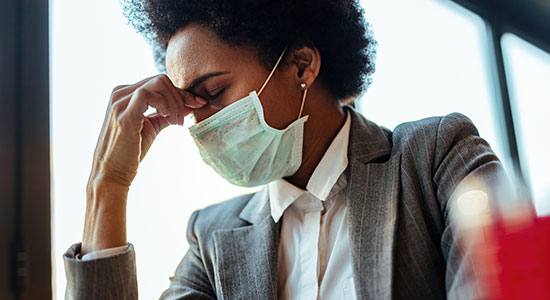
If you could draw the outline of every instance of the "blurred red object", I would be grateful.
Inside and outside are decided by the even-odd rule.
[[[508,300],[514,299],[545,300],[550,300],[550,217],[542,218],[527,218],[499,221],[483,227],[483,234],[478,237],[474,252],[474,258],[476,262],[476,270],[481,272],[486,298]]]

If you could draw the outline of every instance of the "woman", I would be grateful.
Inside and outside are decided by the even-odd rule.
[[[459,183],[472,177],[490,180],[503,172],[500,163],[468,118],[458,114],[431,118],[400,125],[392,132],[369,121],[347,104],[367,89],[374,67],[374,40],[358,3],[352,0],[328,1],[201,0],[169,1],[126,1],[124,12],[134,26],[154,47],[156,63],[163,73],[130,85],[115,87],[94,156],[94,162],[87,188],[87,207],[83,242],[72,246],[65,255],[68,299],[137,299],[134,248],[126,239],[125,211],[128,191],[140,163],[159,132],[169,125],[183,125],[184,116],[192,113],[197,121],[190,131],[205,162],[231,183],[243,186],[265,186],[260,192],[234,198],[192,213],[187,230],[189,248],[161,299],[445,299],[472,299],[480,296],[470,259],[471,253],[468,243],[459,243],[460,232],[451,213],[454,191]],[[156,107],[157,113],[144,117],[148,106]]]

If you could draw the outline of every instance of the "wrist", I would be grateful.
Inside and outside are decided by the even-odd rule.
[[[97,200],[103,198],[113,198],[113,196],[126,200],[129,189],[130,184],[123,184],[115,180],[113,180],[106,174],[102,173],[94,176],[90,176],[87,186],[87,198],[88,202],[90,201]]]
[[[92,251],[121,246],[126,244],[126,206],[129,187],[112,181],[101,179],[89,180],[87,188],[87,197],[86,210],[81,256]]]

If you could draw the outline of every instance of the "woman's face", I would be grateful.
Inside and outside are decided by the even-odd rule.
[[[218,39],[212,31],[202,25],[191,24],[175,34],[169,42],[166,55],[166,65],[168,75],[176,87],[183,89],[207,100],[208,104],[202,108],[193,110],[196,122],[200,122],[228,105],[245,97],[252,91],[258,92],[271,71],[271,67],[267,68],[261,62],[255,50],[246,47],[229,45]],[[266,121],[271,126],[281,130],[297,119],[298,114],[302,99],[302,91],[297,83],[298,68],[289,63],[285,68],[277,70],[259,97],[263,107]]]

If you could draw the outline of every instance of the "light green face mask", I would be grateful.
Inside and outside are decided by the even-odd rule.
[[[247,96],[233,103],[206,119],[188,128],[205,163],[209,165],[224,178],[233,184],[240,186],[250,187],[262,185],[281,178],[292,175],[297,171],[302,162],[303,129],[308,116],[300,117],[286,128],[281,130],[271,127],[266,123],[262,106],[258,96],[262,91],[278,66],[285,52],[284,50],[258,94],[254,90]],[[306,88],[302,102],[302,109],[305,100]]]

